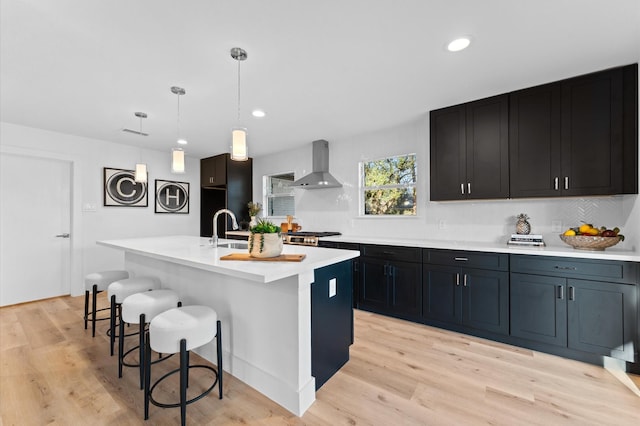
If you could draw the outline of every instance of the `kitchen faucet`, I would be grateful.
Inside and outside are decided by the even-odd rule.
[[[213,217],[213,232],[211,242],[212,247],[218,247],[217,221],[218,217],[221,213],[227,213],[231,217],[232,221],[232,229],[238,229],[238,224],[236,218],[234,214],[231,210],[227,209],[221,209],[216,212]]]

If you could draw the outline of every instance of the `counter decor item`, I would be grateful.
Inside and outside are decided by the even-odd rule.
[[[247,204],[248,208],[249,215],[251,219],[249,226],[251,228],[257,225],[256,217],[260,212],[262,210],[262,206],[260,202],[255,203],[251,201]]]
[[[526,235],[530,234],[531,230],[531,226],[529,222],[528,221],[529,218],[527,214],[523,213],[520,214],[516,216],[518,220],[516,224],[516,234],[525,235]]]
[[[283,242],[280,233],[280,228],[271,222],[260,218],[258,220],[256,225],[250,228],[250,234],[248,242],[248,248],[249,254],[253,257],[260,258],[277,257],[282,253],[283,247]]]
[[[598,228],[590,224],[584,223],[581,226],[567,229],[564,233],[559,236],[562,241],[576,249],[587,250],[601,251],[607,248],[615,245],[624,240],[624,235],[619,233],[619,228],[607,229],[605,226]]]

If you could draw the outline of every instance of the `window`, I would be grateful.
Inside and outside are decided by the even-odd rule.
[[[390,157],[378,160],[360,163],[361,179],[361,214],[368,215],[385,215],[416,216],[416,154],[408,154],[403,156]]]
[[[276,216],[280,216],[295,215],[295,203],[294,190],[291,186],[294,180],[294,174],[292,172],[275,175],[264,176],[264,204],[265,208],[264,215],[269,217]]]

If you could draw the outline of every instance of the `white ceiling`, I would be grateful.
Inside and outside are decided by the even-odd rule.
[[[237,122],[237,62],[230,57],[229,50],[236,45],[247,50],[249,59],[241,63],[241,122],[248,128],[250,156],[258,156],[291,148],[322,138],[338,143],[348,137],[409,122],[437,108],[602,69],[637,62],[640,58],[640,0],[627,0],[213,0],[1,0],[0,72],[1,121],[166,151],[176,144],[177,98],[169,89],[176,84],[187,90],[181,100],[181,134],[188,139],[187,154],[199,158],[228,151],[231,129]],[[474,41],[469,49],[456,54],[445,51],[446,42],[462,34],[472,35]],[[147,112],[142,129],[151,135],[145,138],[121,132],[123,128],[140,129],[135,111]],[[265,109],[267,116],[258,120],[249,114],[253,108]]]

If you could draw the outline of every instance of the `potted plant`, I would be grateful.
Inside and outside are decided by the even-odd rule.
[[[248,210],[251,220],[249,224],[250,228],[256,226],[257,224],[256,220],[256,216],[259,214],[262,209],[262,207],[260,203],[255,203],[251,201],[251,202],[248,203]]]
[[[259,218],[256,225],[250,228],[250,232],[248,248],[250,256],[259,258],[276,257],[282,253],[283,247],[283,242],[280,233],[280,228],[273,223],[265,219]]]

